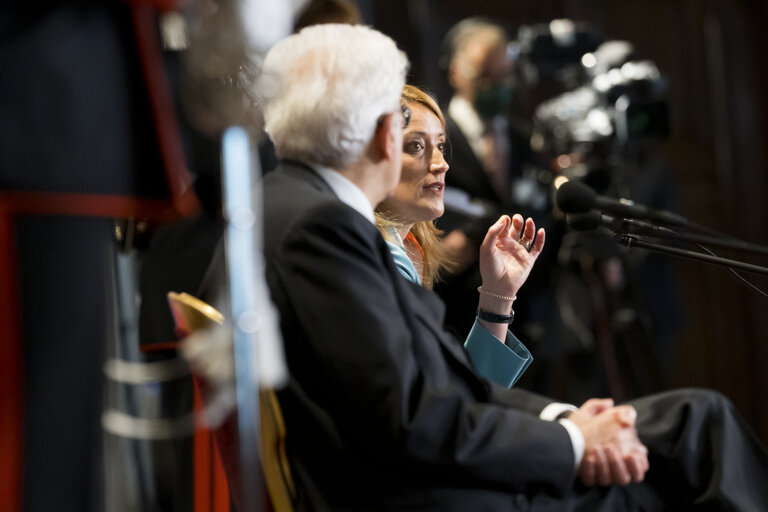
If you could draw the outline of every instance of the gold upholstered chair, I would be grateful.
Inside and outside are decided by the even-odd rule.
[[[237,504],[240,485],[254,485],[240,481],[236,410],[227,420],[212,430],[196,428],[194,455],[195,463],[195,512],[230,512],[229,492],[221,486],[227,484]],[[292,512],[295,489],[285,449],[286,429],[278,399],[273,389],[262,387],[259,391],[260,445],[260,462],[271,506],[275,512]],[[224,324],[224,316],[210,305],[186,293],[168,292],[168,299],[179,338]],[[195,384],[195,410],[198,415],[203,409],[207,398],[205,377],[199,374],[192,365]]]

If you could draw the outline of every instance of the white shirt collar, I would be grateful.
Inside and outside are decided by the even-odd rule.
[[[482,137],[485,131],[485,125],[469,101],[462,97],[457,96],[453,96],[448,107],[448,112],[450,116],[456,123],[477,156],[481,159],[487,151],[482,140]]]
[[[473,107],[471,103],[464,98],[459,96],[453,96],[448,107],[448,113],[467,137],[474,139],[479,138],[484,134],[485,127],[483,122]]]
[[[453,96],[448,107],[448,112],[450,116],[456,123],[466,139],[478,159],[482,161],[487,155],[489,151],[487,143],[483,138],[489,128],[493,128],[497,134],[504,134],[508,129],[508,122],[504,116],[498,115],[488,121],[483,121],[471,103],[464,98],[457,96]]]
[[[368,219],[371,223],[375,224],[374,209],[367,197],[360,188],[347,178],[337,171],[330,168],[315,164],[310,165],[330,187],[336,195],[341,201],[355,210]]]

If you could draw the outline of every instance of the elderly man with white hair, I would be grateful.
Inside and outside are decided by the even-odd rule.
[[[374,222],[374,206],[393,193],[400,176],[403,126],[409,119],[399,100],[409,62],[389,38],[365,26],[322,25],[307,28],[277,44],[266,56],[261,84],[267,130],[283,163],[263,180],[265,245],[269,290],[280,313],[290,381],[278,394],[287,426],[287,450],[298,493],[297,510],[616,510],[664,510],[666,499],[726,503],[742,511],[768,497],[758,484],[768,476],[768,464],[731,413],[726,399],[708,392],[692,390],[653,397],[632,406],[614,407],[610,400],[591,400],[578,409],[517,389],[507,390],[478,377],[460,342],[443,329],[444,306],[433,293],[401,277]],[[519,243],[501,221],[488,232],[483,249],[494,262],[494,273],[486,282],[500,299],[484,302],[488,314],[503,317],[509,313],[509,277],[503,261],[509,243]],[[648,453],[636,434],[635,420],[648,431],[644,440],[663,470],[654,485],[647,485]],[[739,471],[741,485],[721,491],[725,467]]]

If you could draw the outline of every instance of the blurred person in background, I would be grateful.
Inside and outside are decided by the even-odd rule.
[[[0,86],[0,252],[3,277],[0,326],[3,349],[0,464],[3,469],[1,496],[4,510],[94,512],[106,509],[105,473],[125,469],[105,466],[106,439],[101,421],[105,407],[105,357],[115,355],[118,340],[131,337],[135,318],[123,316],[123,305],[131,310],[136,302],[121,303],[122,284],[118,260],[135,248],[127,231],[139,237],[138,221],[166,221],[175,209],[168,201],[174,186],[190,183],[167,168],[152,112],[168,112],[146,80],[162,80],[143,57],[157,58],[162,68],[157,42],[142,35],[156,34],[156,12],[148,2],[4,2],[0,8],[0,59],[3,75]],[[194,210],[195,198],[186,195],[188,210]],[[169,130],[163,140],[175,140],[176,134]],[[139,476],[122,474],[125,483]],[[131,496],[137,505],[145,496]],[[18,343],[21,353],[14,354],[14,343]],[[18,324],[18,332],[5,331]]]

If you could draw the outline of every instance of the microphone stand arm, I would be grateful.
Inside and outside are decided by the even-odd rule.
[[[616,235],[616,242],[627,247],[636,247],[703,262],[716,265],[745,271],[764,275],[768,275],[768,268],[743,262],[737,260],[729,259],[677,248],[651,242],[632,235]]]
[[[728,237],[711,236],[692,233],[688,233],[676,231],[666,228],[650,225],[651,224],[626,219],[622,220],[616,219],[612,228],[617,228],[612,231],[622,231],[616,234],[637,235],[644,235],[659,238],[708,245],[762,255],[768,255],[768,247],[763,246]]]

